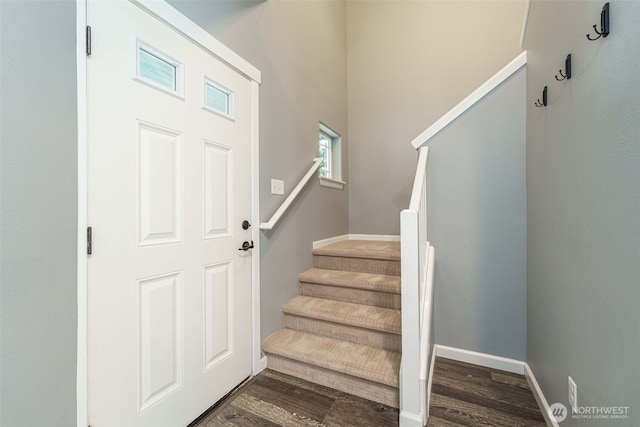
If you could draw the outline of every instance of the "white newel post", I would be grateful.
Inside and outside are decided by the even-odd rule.
[[[402,361],[400,375],[400,427],[422,427],[422,419],[420,397],[420,325],[419,306],[420,302],[419,289],[419,261],[417,255],[419,251],[419,220],[418,211],[407,209],[402,211],[401,216],[401,268],[402,286],[401,295],[402,317]]]

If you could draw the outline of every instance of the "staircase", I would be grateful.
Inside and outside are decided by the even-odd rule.
[[[315,267],[299,275],[301,293],[281,306],[285,315],[284,328],[269,336],[263,343],[263,350],[268,357],[268,368],[394,407],[399,405],[398,387],[401,352],[400,271],[400,243],[396,242],[346,240],[313,250]]]

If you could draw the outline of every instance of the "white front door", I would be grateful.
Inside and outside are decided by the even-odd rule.
[[[88,354],[89,420],[91,427],[184,427],[251,374],[251,250],[239,250],[244,241],[251,242],[251,230],[241,226],[251,215],[251,84],[249,80],[135,4],[127,1],[89,1],[87,21],[92,28],[92,52],[88,60],[88,223],[92,228],[93,246],[88,265]]]

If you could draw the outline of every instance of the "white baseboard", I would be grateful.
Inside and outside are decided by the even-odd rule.
[[[509,372],[524,375],[525,370],[524,366],[525,362],[493,355],[466,350],[435,344],[435,352],[437,356],[454,360]]]
[[[313,249],[315,249],[329,245],[335,243],[342,241],[349,240],[372,240],[381,241],[400,242],[400,235],[380,235],[358,234],[346,234],[313,242]]]
[[[550,412],[550,408],[546,399],[531,369],[527,362],[523,365],[525,370],[524,374],[536,400],[546,422],[547,426],[556,427],[560,427],[557,421],[551,417]]]
[[[313,242],[313,249],[315,249],[329,245],[335,243],[346,240],[349,240],[349,236],[350,235],[346,234],[344,235],[338,236],[325,239]]]
[[[359,234],[349,234],[349,240],[372,240],[379,241],[400,242],[400,235],[381,235]]]

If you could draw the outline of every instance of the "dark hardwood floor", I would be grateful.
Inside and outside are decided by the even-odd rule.
[[[315,426],[338,427],[375,427],[398,426],[398,410],[351,395],[276,372],[266,370],[242,386],[193,427]],[[438,358],[435,365],[432,388],[430,415],[427,427],[456,426],[546,426],[526,380],[523,376],[445,359]]]
[[[343,426],[364,427],[381,426],[398,426],[398,410],[351,395],[267,369],[249,381],[229,397],[204,419],[193,427],[211,427],[226,426],[230,427],[279,426],[321,426],[334,427]]]
[[[431,392],[430,413],[427,427],[470,426],[547,426],[527,382],[524,376],[441,358],[436,358]]]

